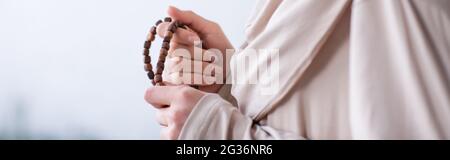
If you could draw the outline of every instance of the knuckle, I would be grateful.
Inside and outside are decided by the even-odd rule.
[[[179,89],[178,95],[177,95],[180,100],[184,101],[189,99],[190,98],[191,88],[190,88],[186,86],[180,86]]]
[[[173,73],[170,73],[167,77],[169,78],[166,78],[167,81],[171,83],[176,85],[180,85],[183,84],[183,81],[182,81],[180,73],[175,70],[174,70],[169,71]]]
[[[178,118],[179,114],[180,113],[174,113],[173,115],[172,113],[171,120],[173,125],[175,125],[179,123],[179,116]]]
[[[187,10],[186,13],[192,15],[196,15],[196,13],[195,12],[191,10]]]
[[[220,28],[220,26],[217,22],[213,21],[210,21],[211,25],[217,28]]]
[[[168,140],[174,140],[175,138],[175,136],[174,132],[170,131],[169,131],[166,136]]]
[[[170,43],[170,50],[168,51],[173,51],[178,48],[179,48],[179,43],[178,43],[174,40],[176,40],[175,36]]]
[[[172,119],[175,125],[179,124],[179,122],[180,124],[183,117],[184,116],[182,112],[176,111],[172,114]]]
[[[185,57],[190,57],[190,51],[186,48],[181,47],[181,45],[177,43],[176,46],[170,48],[172,49],[169,50],[169,54],[172,56]]]
[[[172,120],[174,120],[176,116],[176,113],[172,110],[171,112],[170,110],[167,114],[168,118]]]
[[[212,21],[208,20],[209,23],[209,27],[215,29],[220,30],[221,28],[220,24],[214,21]]]
[[[168,131],[166,136],[168,137],[166,138],[173,140],[178,138],[178,134],[177,127],[170,127]]]

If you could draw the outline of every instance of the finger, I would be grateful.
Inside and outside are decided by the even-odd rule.
[[[177,93],[177,91],[181,89],[179,88],[184,86],[154,86],[147,89],[145,96],[145,100],[149,103],[151,104],[155,104],[155,107],[160,108],[162,107],[160,106],[170,106],[171,102],[176,98],[173,96],[177,95],[172,93]]]
[[[169,126],[168,113],[167,113],[169,108],[159,108],[161,109],[157,109],[156,112],[155,117],[157,122],[162,126],[167,126],[165,127]]]
[[[179,134],[173,127],[169,126],[170,127],[163,127],[160,132],[160,139],[165,140],[176,140],[178,138],[178,134]]]
[[[169,57],[180,57],[188,59],[199,60],[199,61],[203,60],[203,53],[205,53],[207,51],[203,49],[198,47],[194,47],[193,45],[186,45],[174,42],[171,42],[171,46],[169,52]]]
[[[192,73],[203,74],[209,76],[214,76],[219,74],[223,74],[223,68],[216,64],[208,62],[202,61],[193,60],[180,58],[181,57],[171,57],[173,58],[168,58],[165,64],[167,72],[170,74],[175,72]]]
[[[210,49],[206,50],[201,48],[190,45],[185,45],[173,42],[170,43],[171,47],[169,51],[169,57],[181,57],[185,59],[189,59],[208,62],[214,63],[219,65],[223,65],[223,63],[224,59],[222,55],[223,55],[219,50],[215,49]]]
[[[223,85],[205,85],[203,86],[199,86],[198,89],[205,92],[212,93],[217,93],[220,89],[222,86]]]
[[[195,45],[195,42],[200,40],[199,36],[193,31],[192,31],[185,29],[180,28],[176,30],[171,40],[171,42],[182,43],[180,44],[191,45]],[[165,35],[167,31],[170,24],[169,22],[164,22],[157,26],[157,33],[160,38],[163,38]]]
[[[174,42],[186,45],[196,45],[195,43],[196,41],[200,41],[200,39],[199,37],[195,32],[180,28],[179,29],[178,28],[173,36],[171,41]]]
[[[171,6],[170,6],[167,11],[170,16],[174,19],[179,21],[187,25],[195,31],[199,33],[200,35],[203,34],[207,34],[209,30],[214,23],[210,21],[205,19],[202,17],[191,11],[183,11],[178,9],[178,8]]]
[[[155,103],[149,99],[150,95],[150,94],[154,94],[153,93],[149,93],[149,89],[147,89],[144,95],[144,97],[145,101],[155,108],[162,108],[166,107],[166,105],[157,103]]]
[[[162,127],[160,131],[160,139],[163,140],[169,140],[169,136],[168,138],[169,132],[169,127]]]
[[[202,49],[197,47],[192,46],[188,46],[176,43],[172,43],[171,46],[171,48],[168,55],[170,57],[181,57],[185,59],[203,60],[203,53],[206,51]]]
[[[219,84],[223,83],[223,78],[219,76],[210,76],[201,74],[193,73],[185,73],[175,72],[164,76],[166,77],[165,78],[165,80],[168,81],[173,84],[180,85],[192,85],[205,86],[215,84]]]
[[[184,57],[189,57],[191,56],[193,51],[194,51],[194,47],[189,45],[182,44],[175,42],[171,41],[170,44],[170,48],[168,52],[169,53],[168,56],[174,56],[176,55]],[[183,52],[181,53],[174,53],[176,52]],[[184,50],[181,50],[182,49]],[[186,55],[187,54],[189,55]]]

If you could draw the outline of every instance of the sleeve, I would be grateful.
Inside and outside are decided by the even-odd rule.
[[[219,95],[225,100],[231,103],[231,104],[236,106],[237,104],[235,98],[232,96],[231,91],[231,84],[224,84],[219,91],[218,94]]]
[[[179,137],[179,139],[188,140],[194,140],[198,139],[207,140],[222,140],[229,139],[248,140],[293,139],[304,139],[295,135],[277,130],[269,126],[260,125],[249,117],[242,114],[238,109],[228,102],[220,97],[218,94],[208,94],[201,99],[191,113],[184,125]]]
[[[424,0],[394,1],[387,0],[367,1],[359,0],[354,3],[352,11],[350,70],[350,115],[353,138],[360,139],[450,139],[450,89],[449,85],[450,79],[450,33],[449,29],[450,23],[450,0]]]

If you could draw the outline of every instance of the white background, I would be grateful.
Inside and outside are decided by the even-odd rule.
[[[236,48],[243,41],[245,23],[256,1],[219,0],[0,0],[0,139],[157,139],[159,135],[159,126],[154,120],[154,110],[143,101],[144,90],[151,85],[143,70],[142,45],[149,27],[158,19],[166,16],[166,9],[169,4],[194,11],[203,16],[220,23]]]

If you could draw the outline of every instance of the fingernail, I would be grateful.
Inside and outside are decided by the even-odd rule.
[[[176,7],[171,5],[168,7],[170,7],[178,11],[179,9]]]
[[[171,5],[169,5],[168,10],[171,10],[178,12],[180,11],[178,8]],[[169,11],[169,12],[170,12],[171,11]]]

